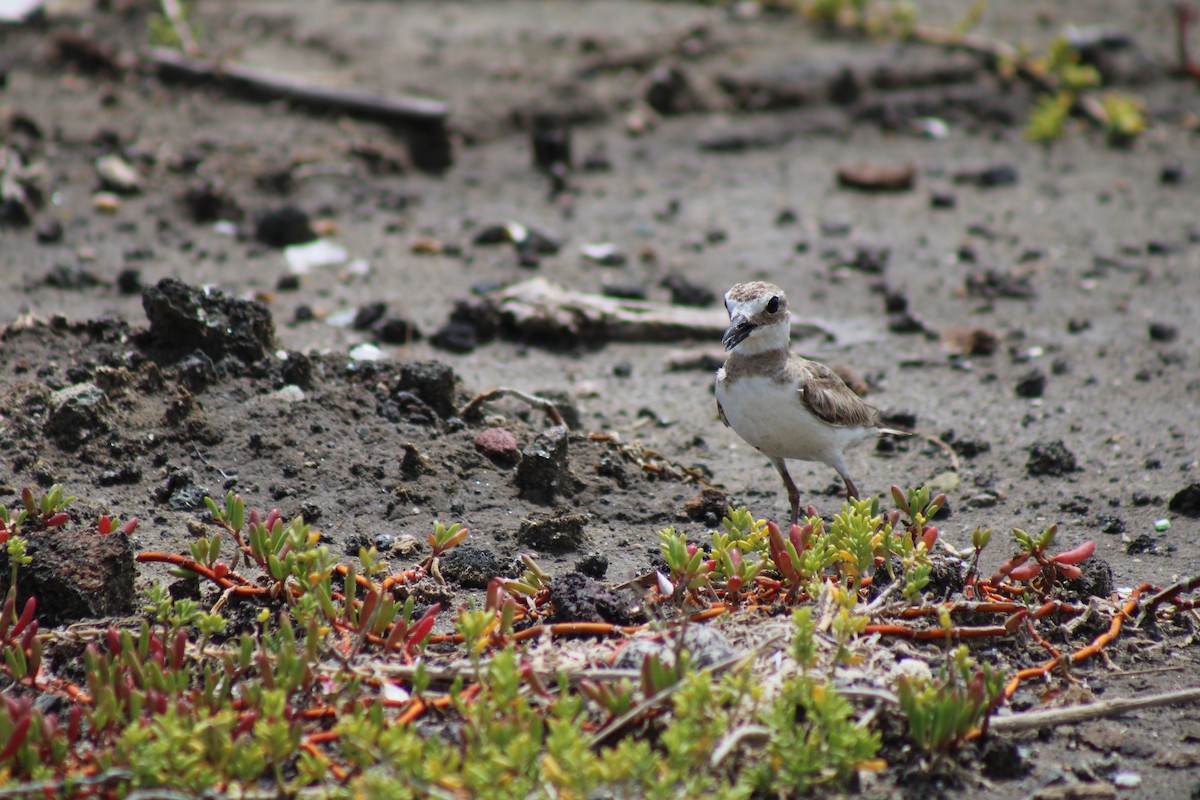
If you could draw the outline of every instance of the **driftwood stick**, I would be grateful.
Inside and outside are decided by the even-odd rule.
[[[315,108],[345,113],[355,116],[405,124],[442,125],[448,114],[448,105],[438,100],[410,96],[377,94],[355,89],[318,85],[232,63],[192,58],[170,49],[150,48],[141,52],[141,60],[155,69],[162,77],[209,82],[256,96],[287,100]]]
[[[482,415],[482,407],[487,403],[502,397],[511,397],[521,400],[532,407],[545,413],[554,425],[564,426],[565,422],[560,412],[553,402],[547,399],[507,387],[500,387],[482,392],[473,397],[463,408],[458,415],[463,419],[468,420],[475,419]]]
[[[651,302],[621,299],[569,290],[542,278],[534,278],[489,294],[487,300],[507,324],[526,336],[556,340],[609,341],[667,341],[685,339],[718,340],[729,324],[724,310],[688,308]],[[826,330],[812,323],[798,322],[793,325],[793,336],[819,334],[832,339]]]
[[[1045,728],[1116,716],[1142,709],[1188,704],[1200,701],[1200,688],[1195,687],[1136,698],[1119,698],[1083,705],[1029,712],[1006,717],[993,717],[988,724],[991,731],[1008,733]]]

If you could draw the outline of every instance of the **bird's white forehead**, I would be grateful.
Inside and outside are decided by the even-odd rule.
[[[763,311],[773,297],[778,297],[782,305],[786,303],[786,296],[780,288],[772,284],[762,281],[737,284],[728,291],[725,296],[725,304],[730,313],[741,313],[748,317],[752,317]]]

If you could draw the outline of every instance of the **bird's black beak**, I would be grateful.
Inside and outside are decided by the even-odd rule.
[[[743,314],[738,314],[731,317],[730,324],[723,336],[722,339],[726,351],[731,350],[747,338],[756,326],[749,321]]]

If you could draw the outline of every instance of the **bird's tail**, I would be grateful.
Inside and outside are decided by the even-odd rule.
[[[916,431],[907,430],[885,427],[878,428],[880,434],[883,434],[895,436],[907,436],[918,435]]]

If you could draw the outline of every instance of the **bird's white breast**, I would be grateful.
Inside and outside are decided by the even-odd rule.
[[[731,383],[720,370],[717,377],[716,396],[729,424],[738,435],[769,457],[828,462],[844,448],[861,441],[874,433],[874,429],[835,427],[820,420],[805,408],[798,396],[798,385],[781,383],[770,377],[740,376]]]

